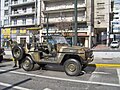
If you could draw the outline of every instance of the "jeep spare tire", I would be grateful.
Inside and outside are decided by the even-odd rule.
[[[15,45],[12,50],[13,59],[14,58],[18,60],[22,59],[24,55],[25,52],[24,51],[23,47],[20,45]]]

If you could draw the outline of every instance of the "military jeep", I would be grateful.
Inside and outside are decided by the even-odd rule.
[[[50,35],[47,37],[42,37],[44,38],[42,43],[36,42],[39,40],[34,37],[35,38],[31,40],[33,40],[32,43],[27,43],[23,45],[19,44],[16,44],[12,49],[12,53],[14,58],[22,61],[21,67],[26,71],[31,71],[33,68],[35,64],[37,64],[41,66],[39,67],[43,67],[47,64],[53,63],[55,64],[59,64],[64,66],[64,70],[67,75],[74,76],[79,75],[82,69],[86,67],[90,61],[91,62],[93,59],[93,51],[88,48],[77,46],[73,46],[71,47],[63,36],[59,35]]]

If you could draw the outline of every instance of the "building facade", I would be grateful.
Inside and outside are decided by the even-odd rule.
[[[40,14],[40,0],[1,0],[1,28],[2,26],[1,33],[1,39],[2,45],[0,46],[8,48],[8,44],[7,40],[11,38],[12,40],[16,40],[19,35],[25,36],[25,37],[31,33],[27,28],[39,26],[41,22],[40,19],[41,15]]]
[[[7,40],[10,39],[17,40],[17,37],[20,36],[27,38],[26,36],[31,34],[32,32],[28,30],[28,28],[33,27],[37,27],[42,26],[43,28],[40,33],[45,36],[48,28],[48,33],[60,33],[64,35],[67,39],[70,44],[73,44],[75,36],[75,29],[74,24],[75,20],[74,5],[75,0],[1,0],[1,29],[1,42],[2,42],[1,46],[4,47],[8,47]],[[111,19],[110,15],[112,10],[111,9],[112,0],[77,0],[77,19],[78,23],[77,27],[78,45],[83,45],[86,47],[92,47],[96,44],[99,43],[103,43],[108,45],[112,36],[111,31]],[[113,24],[115,20],[113,20]]]
[[[1,40],[1,21],[0,23],[0,42]],[[1,20],[1,5],[0,7],[0,22]],[[1,0],[0,0],[0,4],[1,2]],[[0,45],[1,47],[1,42]]]
[[[110,41],[111,27],[110,28],[111,24],[111,14],[112,8],[111,10],[112,6],[112,2],[113,4],[112,0],[94,0],[94,25],[95,31],[96,43],[104,44],[109,45]]]
[[[113,37],[110,37],[114,40],[120,40],[120,0],[114,0],[113,11],[114,15],[113,13],[113,21],[111,22],[112,26],[111,24],[112,28],[112,32],[111,36]]]
[[[48,17],[49,31],[48,33],[61,33],[66,37],[68,41],[72,44],[74,40],[74,35],[75,37],[74,32],[75,32],[74,27],[74,0],[42,0],[43,5],[42,8],[44,8],[43,11],[43,16],[45,17],[42,23],[43,23],[44,28],[42,33],[45,34],[46,34],[47,21],[46,16]],[[77,5],[77,9],[78,15],[77,13],[78,18],[77,16],[78,25],[77,29],[78,35],[78,45],[82,44],[83,45],[86,47],[91,47],[91,42],[95,40],[92,39],[94,38],[93,19],[94,18],[93,15],[95,14],[91,13],[94,11],[92,11],[94,6],[93,0],[77,0],[78,4]]]

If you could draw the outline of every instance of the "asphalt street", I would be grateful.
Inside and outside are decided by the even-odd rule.
[[[119,66],[120,59],[118,58],[116,59],[111,59],[113,60],[106,59],[106,61],[103,59],[97,59],[92,62],[85,70],[81,72],[80,76],[73,76],[75,77],[68,76],[65,74],[62,66],[52,65],[48,65],[44,68],[41,70],[40,70],[36,68],[32,71],[27,72],[22,69],[16,68],[12,68],[14,62],[10,61],[0,63],[0,90],[120,90],[120,64]],[[109,64],[114,66],[106,66],[106,64]],[[102,64],[101,67],[98,67],[98,64]],[[116,67],[116,66],[117,63],[118,67]],[[115,62],[116,64],[114,64]]]

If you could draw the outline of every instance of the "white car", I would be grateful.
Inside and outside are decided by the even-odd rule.
[[[112,41],[110,45],[111,48],[119,48],[119,41]]]

